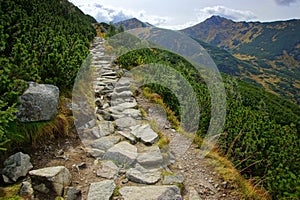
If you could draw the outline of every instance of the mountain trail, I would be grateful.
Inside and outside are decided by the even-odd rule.
[[[49,143],[39,147],[31,153],[32,161],[35,168],[62,165],[67,167],[72,175],[72,186],[81,190],[83,199],[94,199],[135,200],[139,199],[148,200],[166,200],[171,199],[178,200],[182,199],[189,200],[207,199],[211,200],[223,199],[227,200],[240,199],[235,193],[235,188],[229,183],[223,180],[219,174],[213,171],[211,164],[213,160],[209,158],[201,158],[199,149],[173,129],[167,119],[163,108],[142,96],[140,91],[132,92],[132,78],[124,76],[120,79],[119,74],[124,74],[122,69],[112,63],[112,59],[104,55],[103,38],[95,38],[90,51],[92,55],[92,64],[95,68],[94,92],[95,96],[95,111],[97,119],[92,119],[77,129],[80,137],[75,133],[66,139],[60,140],[54,143]],[[170,144],[164,146],[158,145],[161,138],[169,138]],[[38,194],[37,199],[46,198],[42,194]]]

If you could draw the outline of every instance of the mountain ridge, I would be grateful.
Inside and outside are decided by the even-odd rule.
[[[297,33],[300,32],[300,19],[293,19],[285,21],[263,22],[238,22],[218,16],[213,16],[194,26],[182,30],[180,31],[197,40],[201,45],[205,47],[215,61],[220,71],[236,77],[240,79],[262,87],[268,91],[281,96],[292,101],[300,106],[300,39]],[[135,20],[141,23],[138,19],[130,20],[130,27],[125,24],[125,29],[129,29],[143,27],[140,25],[135,25]]]

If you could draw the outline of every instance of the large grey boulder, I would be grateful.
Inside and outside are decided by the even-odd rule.
[[[132,134],[143,142],[143,143],[148,144],[152,144],[156,142],[159,138],[157,134],[152,129],[149,124],[144,124],[146,125],[139,125],[130,127],[131,131]]]
[[[4,182],[9,183],[15,182],[19,179],[18,178],[26,176],[30,169],[34,168],[33,167],[30,161],[30,156],[21,152],[19,152],[15,154],[10,156],[9,158],[4,161],[4,167],[2,171],[2,176],[4,180]]]
[[[104,155],[103,158],[107,160],[111,160],[116,162],[117,164],[121,165],[130,166],[134,163],[135,163],[137,156],[137,147],[136,147],[125,141],[124,141],[115,145],[109,149],[108,150]]]
[[[57,166],[55,167],[49,167],[30,171],[29,173],[32,181],[33,188],[38,191],[43,193],[50,194],[55,194],[59,196],[62,196],[64,188],[70,185],[71,181],[71,175],[69,171],[66,167],[62,166]]]
[[[143,187],[135,186],[126,186],[121,188],[120,188],[119,192],[123,198],[125,200],[176,200],[182,200],[182,199],[179,188],[176,186],[141,186]]]
[[[149,170],[144,168],[138,164],[137,164],[135,168],[130,168],[126,173],[126,175],[127,179],[131,181],[136,183],[147,184],[154,184],[158,182],[160,180],[161,176],[161,172],[158,170]]]
[[[104,181],[93,183],[90,184],[87,200],[110,200],[116,186],[113,180],[106,180]]]
[[[51,119],[55,117],[58,111],[57,108],[59,100],[59,88],[53,85],[44,84],[40,84],[32,82],[29,82],[29,86],[28,88],[19,99],[21,104],[18,108],[19,112],[17,114],[17,119],[22,122],[46,121]]]

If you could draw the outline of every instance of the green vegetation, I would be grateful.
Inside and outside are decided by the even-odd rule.
[[[17,133],[7,131],[15,128],[15,115],[17,103],[17,97],[27,88],[27,81],[34,81],[40,83],[44,83],[53,84],[59,87],[63,94],[71,89],[78,70],[82,62],[89,53],[89,45],[96,33],[91,23],[96,21],[90,16],[85,15],[76,7],[66,0],[55,0],[51,1],[39,0],[24,1],[22,0],[1,0],[0,3],[0,105],[0,150],[5,150],[5,146],[17,140],[28,136],[24,136],[22,132]],[[41,125],[29,125],[35,127]]]
[[[3,200],[21,200],[21,196],[20,198],[19,194],[21,186],[21,184],[19,183],[17,184],[15,184],[9,187],[3,187],[5,188],[0,187],[0,199]]]
[[[300,193],[300,164],[300,142],[299,138],[300,128],[300,108],[296,105],[275,95],[269,93],[259,88],[246,83],[238,81],[226,75],[223,75],[227,94],[227,112],[226,121],[223,133],[219,139],[217,148],[220,154],[230,159],[243,176],[248,178],[254,185],[263,186],[269,191],[273,198],[284,198],[297,199]],[[179,56],[159,49],[142,49],[137,51],[133,51],[119,57],[116,61],[119,65],[127,69],[131,69],[136,66],[147,63],[158,63],[170,66],[180,72],[185,77],[196,92],[199,104],[202,107],[200,115],[199,129],[196,133],[203,138],[207,131],[210,120],[210,97],[206,86],[203,80],[192,66]],[[146,86],[153,92],[157,93],[154,99],[163,99],[163,102],[174,112],[177,117],[180,116],[180,109],[175,97],[169,90],[159,85],[151,84]],[[202,141],[197,136],[197,141]]]

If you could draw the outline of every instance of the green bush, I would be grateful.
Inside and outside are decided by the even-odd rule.
[[[66,0],[54,0],[52,1],[38,0],[25,1],[21,0],[6,0],[0,2],[0,107],[0,149],[4,149],[4,145],[17,136],[8,136],[6,131],[10,123],[15,120],[16,106],[18,102],[18,97],[23,93],[27,86],[27,81],[34,81],[40,83],[54,84],[60,88],[63,92],[71,89],[78,70],[82,62],[89,53],[89,44],[95,35],[95,31],[91,24],[94,20],[91,16],[85,15],[76,7]]]

